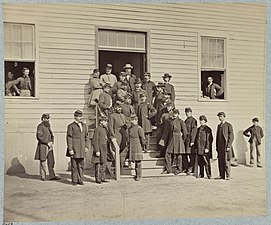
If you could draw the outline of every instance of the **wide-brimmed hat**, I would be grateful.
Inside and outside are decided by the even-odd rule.
[[[133,69],[133,66],[132,65],[128,63],[129,64],[125,64],[125,67],[124,65],[123,69],[127,69],[128,68]]]
[[[107,64],[106,67],[108,68],[112,68],[112,64]]]
[[[166,72],[163,76],[163,78],[171,78],[173,76],[171,75],[167,73]]]

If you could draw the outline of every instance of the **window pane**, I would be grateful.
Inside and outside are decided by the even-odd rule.
[[[218,39],[217,40],[217,53],[224,53],[224,40]]]
[[[216,65],[216,55],[214,54],[209,54],[209,65],[207,66],[211,67],[215,67]]]
[[[22,44],[20,43],[14,43],[13,45],[13,49],[12,56],[13,58],[17,58],[21,59],[22,57]]]
[[[217,57],[216,63],[217,63],[216,67],[224,68],[224,54],[218,54]]]
[[[34,59],[33,52],[33,46],[34,45],[30,44],[27,43],[23,45],[23,58],[28,59]]]
[[[4,54],[5,58],[12,58],[12,53],[11,42],[5,42],[4,45]]]
[[[118,35],[118,46],[126,46],[126,37],[127,37],[125,33],[121,32],[119,32]]]
[[[7,41],[11,41],[12,34],[11,33],[11,25],[9,24],[4,24],[4,40]]]
[[[204,37],[203,36],[201,43],[201,49],[202,53],[207,53],[208,51],[208,39]]]
[[[22,26],[20,25],[13,25],[13,34],[12,32],[13,37],[13,41],[17,42],[21,42],[22,40]]]
[[[203,67],[207,67],[208,65],[208,55],[207,54],[202,54],[201,57],[202,64],[201,62],[202,66]]]
[[[216,51],[216,39],[209,39],[209,50],[208,48],[209,52],[210,53],[215,53]]]
[[[135,48],[136,47],[135,42],[135,35],[133,34],[128,34],[127,37],[127,47]]]
[[[108,36],[109,40],[109,46],[117,47],[117,34],[115,32],[111,32],[110,34],[109,32],[109,38]]]
[[[136,36],[136,47],[139,48],[145,49],[145,34],[139,33],[141,34],[137,33]]]
[[[21,39],[25,42],[28,42],[33,43],[33,26],[29,25],[24,25],[23,28],[23,39]]]
[[[107,34],[104,32],[99,32],[99,45],[102,46],[107,46]]]

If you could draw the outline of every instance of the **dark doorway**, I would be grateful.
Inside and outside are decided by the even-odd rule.
[[[146,54],[144,53],[125,52],[111,51],[104,51],[100,50],[99,53],[99,67],[101,74],[104,74],[106,65],[107,64],[109,63],[113,65],[112,73],[116,75],[118,79],[118,77],[119,73],[124,70],[123,69],[124,65],[128,63],[132,65],[134,67],[132,71],[132,73],[136,75],[138,77],[143,78],[144,72],[146,72]]]

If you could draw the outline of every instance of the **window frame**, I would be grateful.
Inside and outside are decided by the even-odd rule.
[[[3,48],[4,46],[4,25],[5,23],[16,24],[28,25],[32,25],[34,26],[33,37],[33,49],[34,47],[33,53],[35,54],[34,56],[34,60],[27,59],[25,60],[21,59],[9,58],[5,58],[5,55],[3,51],[3,63],[11,61],[24,62],[33,62],[34,64],[34,72],[35,70],[34,79],[35,77],[34,82],[35,87],[34,96],[27,97],[25,96],[6,96],[5,93],[4,93],[5,99],[10,100],[16,100],[17,102],[17,99],[26,100],[24,99],[31,100],[39,100],[39,94],[38,75],[39,73],[38,68],[39,68],[37,65],[39,61],[38,48],[38,27],[37,23],[33,21],[19,20],[5,20],[4,18],[3,23]],[[5,86],[4,88],[4,92],[5,92]],[[5,81],[5,76],[4,79]]]
[[[227,93],[230,93],[229,89],[228,78],[229,74],[228,59],[228,44],[229,36],[226,34],[218,32],[201,32],[203,33],[198,33],[198,101],[201,102],[225,102],[229,101],[229,94]],[[224,41],[224,68],[208,67],[202,67],[202,57],[201,55],[202,53],[201,49],[202,45],[201,46],[202,37],[212,38],[219,39],[223,39]],[[224,87],[223,85],[224,93],[224,99],[210,99],[202,98],[201,95],[201,75],[202,71],[224,71]]]

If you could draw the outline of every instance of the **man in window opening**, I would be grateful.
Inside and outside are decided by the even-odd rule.
[[[205,89],[204,98],[215,99],[220,97],[224,92],[223,88],[217,84],[213,82],[213,76],[212,78],[211,76],[207,78],[208,82],[208,84],[206,88]]]
[[[133,66],[130,64],[126,64],[123,69],[124,69],[126,76],[126,80],[128,84],[128,91],[132,94],[134,92],[135,88],[135,81],[137,77],[136,75],[132,74],[132,72]]]
[[[15,84],[16,84],[16,80],[14,78],[14,74],[12,72],[8,72],[8,76],[7,74],[8,79],[5,86],[6,90],[6,96],[13,96],[20,95],[20,91],[19,90]]]
[[[117,81],[117,79],[115,75],[111,73],[112,71],[112,64],[107,64],[105,69],[106,73],[101,75],[100,78],[103,83],[103,85],[106,83],[110,84],[111,89],[113,86]]]

